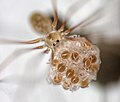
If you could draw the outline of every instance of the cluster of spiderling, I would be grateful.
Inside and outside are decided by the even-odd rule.
[[[69,38],[66,40],[61,41],[57,46],[56,46],[54,54],[51,56],[53,57],[51,60],[51,66],[52,68],[50,70],[49,77],[48,77],[50,82],[55,85],[62,85],[63,88],[67,90],[74,91],[78,89],[80,87],[84,88],[88,86],[91,80],[95,80],[97,75],[98,69],[99,71],[99,66],[101,62],[99,56],[99,50],[97,46],[91,44],[87,39],[83,38]]]

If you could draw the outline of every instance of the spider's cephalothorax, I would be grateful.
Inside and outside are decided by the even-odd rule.
[[[52,49],[54,49],[54,48],[58,42],[59,43],[61,41],[62,37],[60,33],[61,32],[55,31],[51,31],[45,39],[46,46]]]
[[[96,79],[97,73],[98,72],[101,61],[100,60],[99,50],[97,46],[94,45],[86,39],[87,38],[77,36],[77,37],[68,36],[73,30],[79,26],[83,25],[86,22],[84,21],[72,27],[65,30],[65,26],[68,20],[68,18],[65,19],[59,29],[56,29],[58,22],[58,16],[56,6],[56,4],[53,4],[54,12],[54,19],[52,23],[51,20],[49,18],[42,14],[37,12],[32,14],[30,19],[32,27],[38,32],[45,35],[43,36],[45,37],[35,39],[30,41],[22,41],[24,42],[6,40],[3,42],[13,43],[32,44],[34,44],[40,42],[44,42],[44,45],[41,45],[31,49],[41,49],[46,48],[46,50],[44,52],[48,53],[51,49],[52,54],[51,55],[51,63],[50,61],[51,66],[49,76],[49,81],[55,85],[62,85],[64,89],[68,89],[72,91],[74,91],[81,87],[83,88],[88,86],[90,81]]]

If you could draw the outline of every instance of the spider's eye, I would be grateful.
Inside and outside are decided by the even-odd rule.
[[[54,46],[55,46],[54,42],[53,45]]]
[[[55,41],[58,42],[59,42],[59,40]]]

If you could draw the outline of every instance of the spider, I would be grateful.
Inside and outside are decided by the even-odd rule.
[[[88,86],[91,80],[96,80],[97,72],[98,72],[101,61],[100,60],[100,54],[99,48],[95,45],[94,45],[84,37],[77,36],[75,33],[74,36],[68,36],[71,32],[79,26],[83,27],[82,26],[85,22],[86,21],[81,22],[74,26],[69,28],[66,31],[65,26],[68,20],[67,18],[65,19],[59,29],[56,28],[58,24],[58,19],[59,21],[58,14],[55,0],[54,2],[52,2],[54,12],[53,17],[53,23],[48,17],[41,13],[39,13],[37,12],[32,14],[30,18],[31,24],[32,26],[36,31],[45,35],[44,37],[38,38],[28,41],[16,41],[6,40],[4,41],[9,43],[26,44],[33,44],[41,42],[44,42],[44,44],[40,46],[33,48],[31,49],[42,49],[46,48],[45,53],[49,53],[51,50],[51,56],[50,63],[51,67],[49,73],[48,78],[51,83],[55,85],[60,85],[66,90],[74,91],[78,89],[79,87],[84,88]]]

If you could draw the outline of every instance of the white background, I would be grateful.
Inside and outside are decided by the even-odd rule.
[[[85,89],[79,89],[78,91],[74,92],[73,93],[65,90],[58,86],[49,85],[46,80],[47,76],[47,73],[50,67],[47,63],[50,57],[50,54],[46,55],[43,55],[43,50],[39,51],[40,50],[36,51],[28,52],[27,53],[19,56],[11,63],[6,66],[5,69],[1,70],[0,74],[0,102],[120,102],[120,82],[111,84],[104,88],[100,85],[98,83],[92,84],[87,88]],[[52,10],[50,0],[0,0],[0,38],[6,38],[13,39],[26,40],[33,39],[39,36],[31,27],[29,21],[29,17],[32,12],[37,10],[38,11],[43,12],[46,14],[53,11]],[[107,37],[112,38],[112,40],[118,39],[120,33],[118,32],[120,31],[119,26],[118,9],[117,5],[118,7],[119,0],[82,0],[87,4],[70,20],[71,24],[76,24],[80,21],[81,21],[86,17],[95,10],[105,7],[105,17],[93,26],[96,29],[98,29],[105,26],[106,22],[109,24],[108,22],[111,21],[110,24],[112,25],[107,26],[104,30],[105,33]],[[0,45],[0,62],[1,64],[11,53],[15,52],[21,51],[16,49],[28,48],[30,46],[24,45]],[[67,9],[73,2],[78,1],[76,0],[58,0],[58,10],[60,14],[64,15]],[[13,59],[16,55],[11,56],[9,59]],[[0,65],[0,70],[3,66]],[[114,31],[114,36],[112,35],[113,33]],[[9,64],[10,60],[8,60]]]

